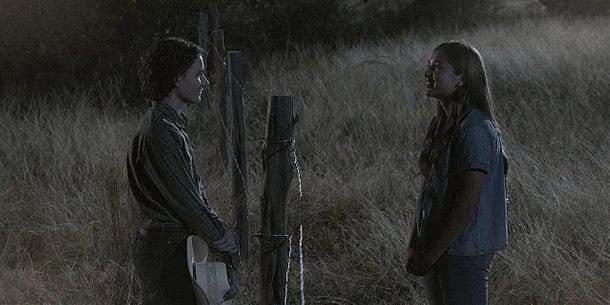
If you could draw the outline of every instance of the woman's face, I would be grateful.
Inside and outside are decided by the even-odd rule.
[[[448,61],[445,55],[437,50],[435,50],[432,54],[428,62],[428,67],[424,75],[426,83],[425,90],[425,95],[442,100],[448,100],[457,89],[459,86],[463,85],[462,75],[457,75],[454,70],[454,68]]]

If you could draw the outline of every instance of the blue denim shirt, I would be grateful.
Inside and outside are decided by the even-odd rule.
[[[501,140],[495,127],[487,115],[473,107],[458,126],[455,136],[444,153],[440,171],[432,178],[436,180],[438,186],[435,195],[425,191],[423,180],[418,208],[417,229],[418,244],[428,243],[436,238],[442,228],[446,215],[450,212],[455,200],[455,186],[457,173],[470,169],[482,170],[486,173],[475,213],[470,222],[459,236],[448,249],[448,255],[476,255],[494,252],[506,248],[508,243],[507,214],[504,167]]]

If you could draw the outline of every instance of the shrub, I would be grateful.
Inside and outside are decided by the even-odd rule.
[[[415,0],[406,10],[408,18],[411,23],[429,23],[433,24],[441,21],[445,24],[450,23],[456,25],[468,25],[480,21],[489,17],[489,13],[494,4],[494,1],[476,0],[464,0],[460,1],[440,0]]]
[[[540,0],[541,3],[547,7],[550,12],[557,14],[569,14],[592,15],[601,15],[610,13],[610,1],[606,0],[580,0],[576,1],[572,0]]]

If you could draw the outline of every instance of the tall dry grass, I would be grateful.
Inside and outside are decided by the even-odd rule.
[[[424,304],[424,296],[419,280],[405,273],[407,230],[411,223],[419,183],[416,166],[424,130],[434,111],[433,101],[423,97],[423,71],[431,49],[447,38],[464,38],[478,47],[486,61],[494,89],[496,111],[512,166],[508,182],[510,247],[496,256],[490,282],[490,304],[607,304],[610,291],[609,268],[609,116],[607,84],[610,40],[607,17],[584,20],[552,19],[482,27],[464,32],[436,29],[407,33],[401,38],[349,46],[330,53],[312,46],[286,58],[270,57],[256,70],[248,71],[249,116],[251,182],[250,197],[252,232],[256,232],[262,181],[260,151],[265,127],[259,111],[267,95],[296,94],[301,119],[296,129],[297,148],[302,167],[305,207],[305,285],[308,304]],[[57,92],[32,99],[22,98],[18,92],[5,94],[0,103],[0,136],[4,141],[0,155],[2,163],[0,201],[0,304],[121,304],[138,302],[138,289],[130,262],[130,246],[139,218],[124,174],[124,156],[140,112],[98,107],[117,99],[111,87],[102,97],[87,90],[76,92]],[[212,203],[226,217],[230,216],[230,178],[218,160],[215,131],[196,147],[197,161]],[[242,291],[237,300],[240,305],[258,303],[258,243],[253,242],[252,260],[242,268]],[[291,193],[288,211],[292,232],[297,235],[297,190]],[[290,285],[291,304],[298,301],[298,265],[293,261]]]

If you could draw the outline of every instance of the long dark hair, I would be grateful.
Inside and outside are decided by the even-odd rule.
[[[477,49],[468,42],[451,40],[443,43],[436,47],[433,51],[442,53],[453,67],[455,74],[463,76],[463,85],[456,89],[451,98],[451,103],[453,120],[448,120],[440,102],[437,102],[437,109],[435,117],[427,130],[424,149],[419,160],[420,171],[428,181],[432,181],[432,177],[439,167],[443,154],[456,132],[456,125],[445,127],[448,121],[458,124],[464,117],[470,108],[475,108],[487,115],[499,132],[500,130],[493,113],[493,102],[486,70],[483,60]],[[506,175],[508,171],[508,162],[503,149],[504,169]],[[443,132],[446,128],[448,132]]]

